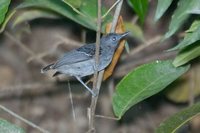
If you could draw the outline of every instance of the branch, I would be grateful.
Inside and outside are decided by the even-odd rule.
[[[94,75],[93,90],[96,95],[97,96],[92,96],[90,108],[88,112],[89,116],[89,132],[96,132],[95,129],[95,113],[97,101],[99,96],[99,92],[100,88],[97,87],[98,77],[98,72],[99,62],[99,58],[100,42],[101,26],[101,0],[98,0],[98,14],[97,25],[96,42],[95,59],[95,71]]]
[[[100,71],[98,75],[96,70],[94,75],[94,79],[93,86],[94,91],[97,95],[96,97],[92,97],[92,100],[91,105],[88,111],[89,117],[89,132],[95,132],[95,128],[94,127],[95,123],[94,118],[95,120],[95,111],[98,98],[99,94],[99,92],[101,85],[104,73],[104,70]],[[97,30],[98,28],[97,32],[96,49],[95,58],[96,56],[96,64],[98,63],[99,59],[98,60],[99,52],[99,48],[100,34],[101,28],[100,30],[101,24],[101,0],[98,0],[98,16],[97,27],[98,25]],[[116,27],[117,23],[120,13],[123,1],[124,0],[121,0],[117,5],[114,16],[112,24],[112,27],[110,32],[114,32]]]

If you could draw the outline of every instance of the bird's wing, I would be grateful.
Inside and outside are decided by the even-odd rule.
[[[63,65],[71,64],[84,61],[87,60],[88,60],[92,59],[95,54],[95,44],[88,44],[86,45],[85,45],[77,49],[71,51],[64,54],[64,56],[59,59],[55,64],[53,67],[53,68],[57,68]]]

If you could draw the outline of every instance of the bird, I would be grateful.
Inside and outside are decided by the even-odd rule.
[[[83,77],[91,75],[95,73],[95,70],[100,71],[106,68],[111,62],[114,55],[116,49],[117,49],[119,42],[129,34],[129,32],[125,32],[120,34],[114,33],[110,33],[101,37],[100,41],[99,52],[99,65],[98,63],[96,67],[95,60],[96,43],[92,43],[83,45],[83,46],[65,53],[63,56],[53,63],[50,64],[46,66],[41,69],[41,73],[45,73],[50,70],[55,70],[55,72],[52,77],[62,74],[64,74],[68,76],[72,76],[76,78],[93,96],[97,96],[96,95],[82,80]],[[97,67],[96,69],[94,68]]]

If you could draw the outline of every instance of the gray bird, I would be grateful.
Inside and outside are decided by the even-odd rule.
[[[89,92],[94,96],[96,96],[96,94],[83,82],[81,78],[90,75],[94,74],[95,70],[95,52],[96,50],[95,43],[90,43],[92,44],[87,44],[79,48],[73,50],[66,53],[59,60],[54,63],[50,64],[45,67],[41,69],[41,73],[44,73],[52,69],[56,71],[53,76],[56,76],[60,74],[65,74],[69,76],[74,76],[80,83],[84,85]],[[99,65],[97,65],[97,70],[100,71],[106,68],[111,62],[116,49],[120,40],[126,36],[129,32],[126,32],[121,34],[111,33],[104,36],[100,39],[100,43],[99,60]]]

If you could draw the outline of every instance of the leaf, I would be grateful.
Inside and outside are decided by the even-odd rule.
[[[168,32],[166,33],[164,38],[166,39],[172,36],[183,24],[189,17],[191,15],[188,13],[194,9],[200,8],[200,2],[197,0],[179,0],[177,9],[175,11],[173,15],[172,16],[171,21],[170,23]]]
[[[173,0],[158,0],[158,1],[157,7],[154,19],[156,21],[158,21],[169,7],[171,4]]]
[[[22,4],[18,6],[18,9],[23,8],[28,8],[32,7],[36,8],[47,9],[55,12],[76,22],[77,23],[81,24],[83,26],[93,30],[96,30],[96,22],[97,14],[95,18],[92,16],[88,17],[87,15],[78,14],[77,12],[73,10],[74,9],[62,1],[60,0],[55,1],[53,0],[25,0]],[[105,27],[105,23],[109,22],[109,21],[113,18],[109,16],[111,15],[107,15],[103,22],[102,31],[104,31],[103,28]],[[86,6],[93,8],[93,12],[94,10],[98,10],[92,5],[92,1],[91,3],[90,1],[91,5],[89,4]],[[83,9],[79,9],[80,11]]]
[[[7,121],[0,118],[0,133],[25,133],[25,131],[21,128],[17,126],[12,124]]]
[[[196,116],[200,114],[200,103],[197,103],[192,106],[182,110],[182,111],[179,112],[169,118],[162,123],[160,125],[156,130],[156,133],[175,133],[177,130],[178,129],[187,122]]]
[[[137,39],[141,41],[142,41],[146,40],[144,38],[143,32],[141,28],[142,27],[140,27],[136,24],[131,23],[129,22],[125,22],[125,25],[124,23],[126,30],[127,28],[129,32],[130,30],[131,34],[130,35]]]
[[[134,10],[139,17],[141,23],[143,24],[144,22],[145,17],[147,12],[148,6],[148,0],[129,0],[129,3],[131,3]]]
[[[79,8],[81,5],[83,0],[63,0],[64,2],[69,4],[70,5],[75,8]]]
[[[115,67],[116,67],[116,65],[124,49],[125,45],[125,40],[123,40],[119,43],[118,47],[115,52],[112,60],[109,66],[106,68],[104,73],[103,80],[105,80],[112,75],[113,72]],[[115,31],[115,33],[123,33],[125,32],[125,28],[122,16],[121,15],[118,19],[117,25]],[[106,33],[109,33],[111,29],[112,25],[112,23],[110,23],[106,25]]]
[[[1,25],[5,18],[5,16],[8,10],[9,5],[11,0],[1,0],[0,3],[0,25]]]
[[[200,9],[194,9],[190,11],[187,13],[194,14],[200,14]]]
[[[183,50],[178,54],[173,62],[173,65],[177,67],[187,63],[191,60],[199,56],[200,56],[200,41],[197,41],[197,42],[189,46],[185,49]]]
[[[186,31],[187,33],[184,38],[185,39],[178,44],[178,45],[171,49],[170,50],[170,51],[174,50],[178,50],[179,48],[179,50],[183,49],[188,46],[199,40],[200,40],[200,21],[194,21],[190,28],[188,28],[190,29]]]
[[[196,97],[200,95],[200,88],[199,90],[200,82],[199,83],[200,75],[200,62],[198,62],[199,60],[196,61],[199,63],[192,64],[192,65],[189,71],[180,78],[173,83],[169,86],[166,88],[166,92],[164,93],[167,98],[172,101],[178,103],[184,103],[188,102],[191,96],[191,93],[195,94],[194,95],[194,97]]]
[[[189,29],[184,32],[189,33],[195,32],[195,30],[197,30],[200,25],[200,20],[195,20],[192,24]]]
[[[5,19],[4,22],[3,22],[1,27],[0,28],[0,33],[2,33],[4,31],[7,24],[12,17],[16,12],[15,8],[14,10],[11,11]]]
[[[12,27],[14,27],[19,24],[26,21],[30,21],[35,19],[38,18],[44,18],[53,19],[57,19],[61,17],[60,15],[54,12],[47,10],[42,10],[38,8],[28,8],[30,9],[25,9],[20,12],[19,15],[18,14],[12,22]]]
[[[172,65],[172,61],[170,60],[166,60],[168,61],[156,61],[152,63],[146,64],[139,67],[134,70],[127,75],[118,83],[116,91],[113,96],[112,103],[114,112],[116,116],[120,119],[125,112],[131,107],[141,101],[161,91],[162,90],[172,82],[175,80],[189,69],[189,66],[185,66],[179,67],[177,68]]]

